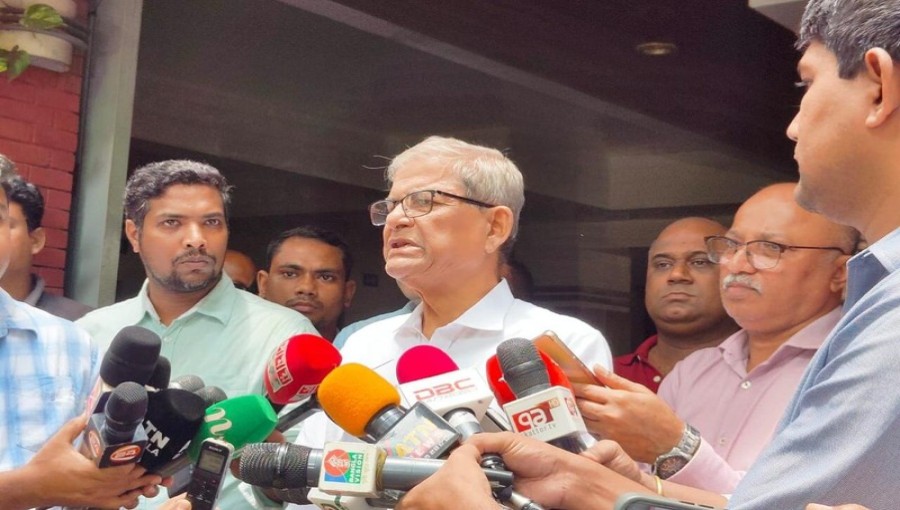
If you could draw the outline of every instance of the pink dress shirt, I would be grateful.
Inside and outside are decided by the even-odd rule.
[[[746,370],[749,354],[747,332],[741,330],[727,338],[719,346],[696,351],[675,366],[674,370],[662,381],[658,394],[682,420],[694,426],[702,437],[701,446],[690,462],[668,480],[678,483],[729,495],[747,470],[770,440],[810,360],[840,318],[840,308],[836,308],[799,331],[775,351],[769,359],[757,366],[748,374]]]

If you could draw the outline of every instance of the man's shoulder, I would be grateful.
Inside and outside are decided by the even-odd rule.
[[[406,312],[398,313],[392,312],[385,317],[378,316],[371,318],[369,322],[363,325],[349,335],[341,348],[342,350],[355,344],[361,339],[369,338],[382,339],[388,338],[385,333],[396,331],[407,319],[411,312]],[[364,344],[369,345],[372,343],[365,339]]]
[[[589,334],[595,334],[602,337],[602,334],[594,327],[582,320],[572,316],[559,313],[535,304],[516,299],[511,309],[511,312],[513,320],[525,321],[546,324],[545,330],[552,330],[559,333],[563,330],[574,333]]]
[[[140,307],[140,297],[134,297],[123,301],[95,309],[87,313],[75,322],[79,326],[83,328],[87,331],[99,341],[98,334],[102,331],[108,330],[118,332],[123,326],[136,324],[140,318],[133,318],[135,307]]]
[[[94,308],[66,297],[44,292],[38,301],[36,307],[55,315],[71,321],[77,320],[93,310]]]
[[[45,341],[60,339],[76,340],[80,342],[91,342],[88,334],[83,328],[71,321],[22,302],[14,301],[9,306],[14,306],[15,310],[11,317],[11,326],[27,329],[32,328],[38,333],[38,337]]]

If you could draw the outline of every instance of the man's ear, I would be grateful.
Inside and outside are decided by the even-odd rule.
[[[256,275],[257,289],[258,297],[265,298],[266,287],[268,276],[269,276],[266,270],[259,270]]]
[[[497,206],[490,210],[490,214],[488,234],[485,248],[488,253],[493,253],[499,250],[502,245],[508,240],[511,234],[514,220],[514,216],[512,211],[509,207],[503,206]]]
[[[900,78],[896,64],[890,54],[882,48],[874,48],[867,51],[864,57],[865,68],[864,72],[867,78],[879,86],[879,93],[873,104],[872,108],[866,118],[866,125],[871,128],[881,126],[890,119],[892,115],[897,115],[900,108]]]
[[[343,305],[346,310],[351,306],[352,300],[355,295],[357,288],[356,282],[353,280],[349,280],[345,282],[344,295],[344,301]]]
[[[835,268],[829,283],[830,290],[833,292],[840,292],[844,294],[846,286],[848,273],[847,270],[847,262],[851,256],[847,255],[841,255],[835,258]]]
[[[32,256],[36,255],[43,250],[46,243],[46,233],[41,226],[29,232],[29,236],[31,244],[31,252]]]
[[[134,253],[140,253],[139,229],[132,219],[125,219],[125,232],[126,236],[132,247]]]

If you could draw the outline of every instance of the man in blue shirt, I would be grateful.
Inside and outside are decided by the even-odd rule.
[[[144,476],[144,470],[134,465],[100,470],[73,447],[73,442],[81,434],[85,424],[85,418],[73,418],[83,409],[97,361],[97,350],[86,333],[72,323],[12,299],[6,291],[0,290],[0,417],[0,505],[5,509],[31,508],[37,506],[61,505],[114,507],[135,505],[139,494],[155,494],[159,476]],[[11,253],[9,204],[4,184],[0,189],[0,277],[7,268]]]

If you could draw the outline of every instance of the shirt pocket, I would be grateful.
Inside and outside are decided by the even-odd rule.
[[[12,383],[17,400],[11,403],[14,407],[13,411],[16,415],[16,420],[19,425],[18,436],[15,440],[20,447],[31,452],[37,452],[47,441],[67,420],[76,414],[76,397],[72,379],[65,377],[39,376],[16,377]]]

